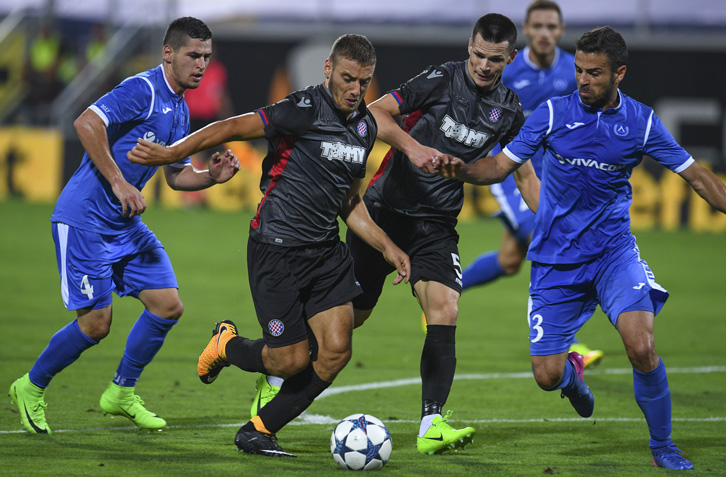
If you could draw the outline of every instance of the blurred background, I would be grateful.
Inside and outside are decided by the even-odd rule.
[[[213,29],[213,59],[200,88],[186,93],[192,116],[193,130],[219,119],[249,111],[281,99],[291,91],[323,81],[322,68],[332,42],[341,34],[354,32],[369,36],[379,55],[374,81],[366,98],[369,103],[430,65],[467,59],[467,45],[474,22],[483,14],[494,12],[505,14],[521,27],[529,0],[419,0],[354,2],[339,0],[216,0],[210,3],[190,0],[0,0],[0,202],[11,199],[53,203],[84,153],[71,124],[81,112],[124,78],[160,64],[163,34],[168,23],[179,16],[196,16]],[[560,46],[573,53],[576,39],[587,30],[607,24],[621,32],[629,46],[630,58],[622,91],[653,108],[674,136],[694,157],[726,179],[726,3],[722,0],[611,0],[606,2],[559,0],[567,30]],[[683,181],[647,158],[632,177],[634,202],[631,210],[634,229],[687,229],[715,233],[726,233],[726,216],[714,213],[704,201],[694,199]],[[148,202],[170,207],[205,207],[230,210],[253,210],[259,199],[259,165],[266,150],[264,142],[230,144],[243,162],[244,171],[227,184],[197,193],[173,193],[158,180],[151,181],[144,192]],[[497,207],[486,188],[467,187],[467,201],[460,219],[471,220],[489,216]],[[368,165],[372,175],[388,147],[380,143]],[[209,154],[194,158],[202,168]],[[520,28],[519,48],[526,42]]]

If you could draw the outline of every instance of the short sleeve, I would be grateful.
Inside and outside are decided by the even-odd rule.
[[[447,89],[447,86],[450,82],[450,72],[440,66],[429,66],[423,72],[407,81],[398,88],[389,92],[399,104],[399,111],[404,114],[424,108],[440,99]]]
[[[526,120],[516,136],[504,149],[505,154],[513,160],[517,162],[522,163],[532,157],[543,144],[547,133],[551,126],[551,102],[548,101],[539,105]]]
[[[150,116],[155,98],[154,88],[149,81],[141,77],[136,76],[127,79],[94,103],[91,107],[101,118],[107,127],[113,124],[119,124],[135,120],[144,120]]]
[[[688,167],[693,161],[691,155],[677,143],[673,137],[660,120],[655,113],[651,112],[646,129],[646,133],[643,148],[644,153],[674,172],[679,173]]]
[[[305,133],[313,122],[317,111],[317,106],[314,100],[312,92],[307,90],[302,90],[291,94],[284,99],[276,103],[261,108],[256,111],[262,120],[264,125],[266,137],[270,138],[282,136],[298,136]]]

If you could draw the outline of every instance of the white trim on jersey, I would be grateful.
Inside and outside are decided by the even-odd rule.
[[[68,280],[66,268],[66,256],[69,226],[63,223],[55,223],[57,228],[61,263],[60,262],[61,285],[61,293],[63,302],[65,307],[68,308],[69,304],[69,299]]]
[[[107,128],[109,124],[109,119],[101,109],[94,105],[91,105],[86,109],[90,109],[100,117],[104,123],[104,124]]]
[[[549,113],[549,126],[545,134],[547,137],[551,132],[553,127],[554,119],[554,109],[551,100],[547,100],[547,102]]]
[[[145,120],[149,119],[153,111],[155,100],[155,92],[154,87],[148,78],[141,76],[140,79],[144,80],[149,85],[151,92],[152,97],[149,109],[149,112],[146,117]]]
[[[654,113],[651,109],[651,112],[648,119],[643,143],[643,149],[647,143],[652,125],[653,117]]]
[[[523,164],[527,159],[521,159],[508,149],[508,146],[505,146],[505,147],[502,151],[509,159],[519,164]]]

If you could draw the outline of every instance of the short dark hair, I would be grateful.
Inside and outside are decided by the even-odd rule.
[[[608,26],[603,26],[587,32],[580,37],[576,43],[576,50],[588,53],[604,53],[608,57],[613,72],[622,66],[627,64],[628,56],[628,50],[625,42],[622,36],[612,28]]]
[[[564,22],[563,21],[562,14],[561,10],[559,6],[556,2],[549,0],[534,0],[529,6],[526,12],[525,23],[527,23],[529,19],[531,13],[536,10],[549,10],[556,11],[559,17],[560,23]]]
[[[208,40],[212,38],[212,33],[208,26],[202,21],[193,17],[181,17],[171,22],[166,31],[163,41],[164,45],[170,45],[172,49],[176,50],[186,45],[188,38],[197,39],[204,41]]]
[[[515,47],[517,36],[517,28],[511,19],[503,15],[495,13],[490,13],[479,18],[474,26],[472,34],[472,42],[478,33],[483,40],[490,43],[501,43],[505,41],[509,43],[509,50],[512,51]]]
[[[357,34],[345,34],[336,39],[331,49],[329,57],[333,64],[337,63],[339,59],[344,58],[355,61],[361,65],[366,66],[375,65],[377,60],[375,49],[369,40],[365,36]]]

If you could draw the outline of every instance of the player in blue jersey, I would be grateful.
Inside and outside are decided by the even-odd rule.
[[[212,52],[212,34],[206,24],[196,18],[184,17],[170,23],[163,41],[163,60],[160,66],[128,78],[93,104],[73,123],[86,152],[79,167],[61,193],[51,218],[63,301],[67,309],[76,311],[77,318],[56,332],[29,372],[11,385],[9,394],[19,409],[23,425],[30,433],[51,433],[45,417],[44,392],[54,376],[75,361],[83,351],[96,344],[109,333],[112,317],[112,294],[136,297],[145,307],[129,334],[123,356],[112,381],[101,397],[100,406],[104,414],[125,416],[140,428],[162,429],[167,421],[146,409],[134,390],[141,373],[161,347],[169,330],[178,322],[183,310],[173,269],[162,244],[140,219],[147,206],[141,190],[158,168],[130,163],[126,155],[140,137],[162,144],[169,144],[189,134],[189,112],[183,97],[185,91],[200,84]],[[209,170],[196,170],[187,158],[163,169],[167,182],[174,190],[200,190],[228,180],[239,170],[239,161],[230,151],[212,156]]]
[[[518,95],[526,118],[540,104],[550,98],[572,93],[577,88],[573,55],[561,49],[557,45],[565,30],[560,7],[556,2],[545,0],[535,0],[528,7],[522,29],[528,40],[527,45],[504,71],[502,77],[502,83]],[[463,270],[463,290],[489,283],[503,276],[511,276],[518,273],[525,259],[534,226],[535,216],[524,202],[512,176],[508,176],[503,182],[491,185],[489,189],[501,207],[497,215],[503,221],[504,229],[499,249],[485,252]],[[596,365],[604,358],[602,350],[592,350],[582,343],[573,343],[571,350],[583,355],[586,369]],[[542,149],[530,159],[537,174],[541,175]],[[501,150],[498,146],[491,153],[496,154]]]
[[[537,212],[532,241],[527,258],[532,261],[529,314],[530,348],[534,377],[541,388],[548,391],[560,390],[582,417],[589,417],[594,411],[594,398],[583,378],[583,364],[579,354],[568,351],[575,333],[591,317],[598,303],[620,335],[633,368],[634,394],[647,422],[654,465],[677,470],[693,469],[693,464],[683,457],[671,439],[671,401],[665,366],[656,352],[654,338],[654,319],[670,294],[655,282],[654,274],[641,257],[630,227],[629,207],[633,196],[629,180],[632,170],[646,154],[682,177],[714,208],[726,214],[726,186],[710,171],[697,163],[674,139],[651,109],[620,92],[618,86],[625,76],[628,51],[622,36],[610,27],[601,27],[586,33],[578,40],[575,63],[578,91],[569,96],[551,99],[536,108],[514,140],[497,156],[465,165],[460,159],[443,157],[440,175],[480,184],[499,181],[544,146],[540,194],[524,189],[523,194],[531,208]]]

